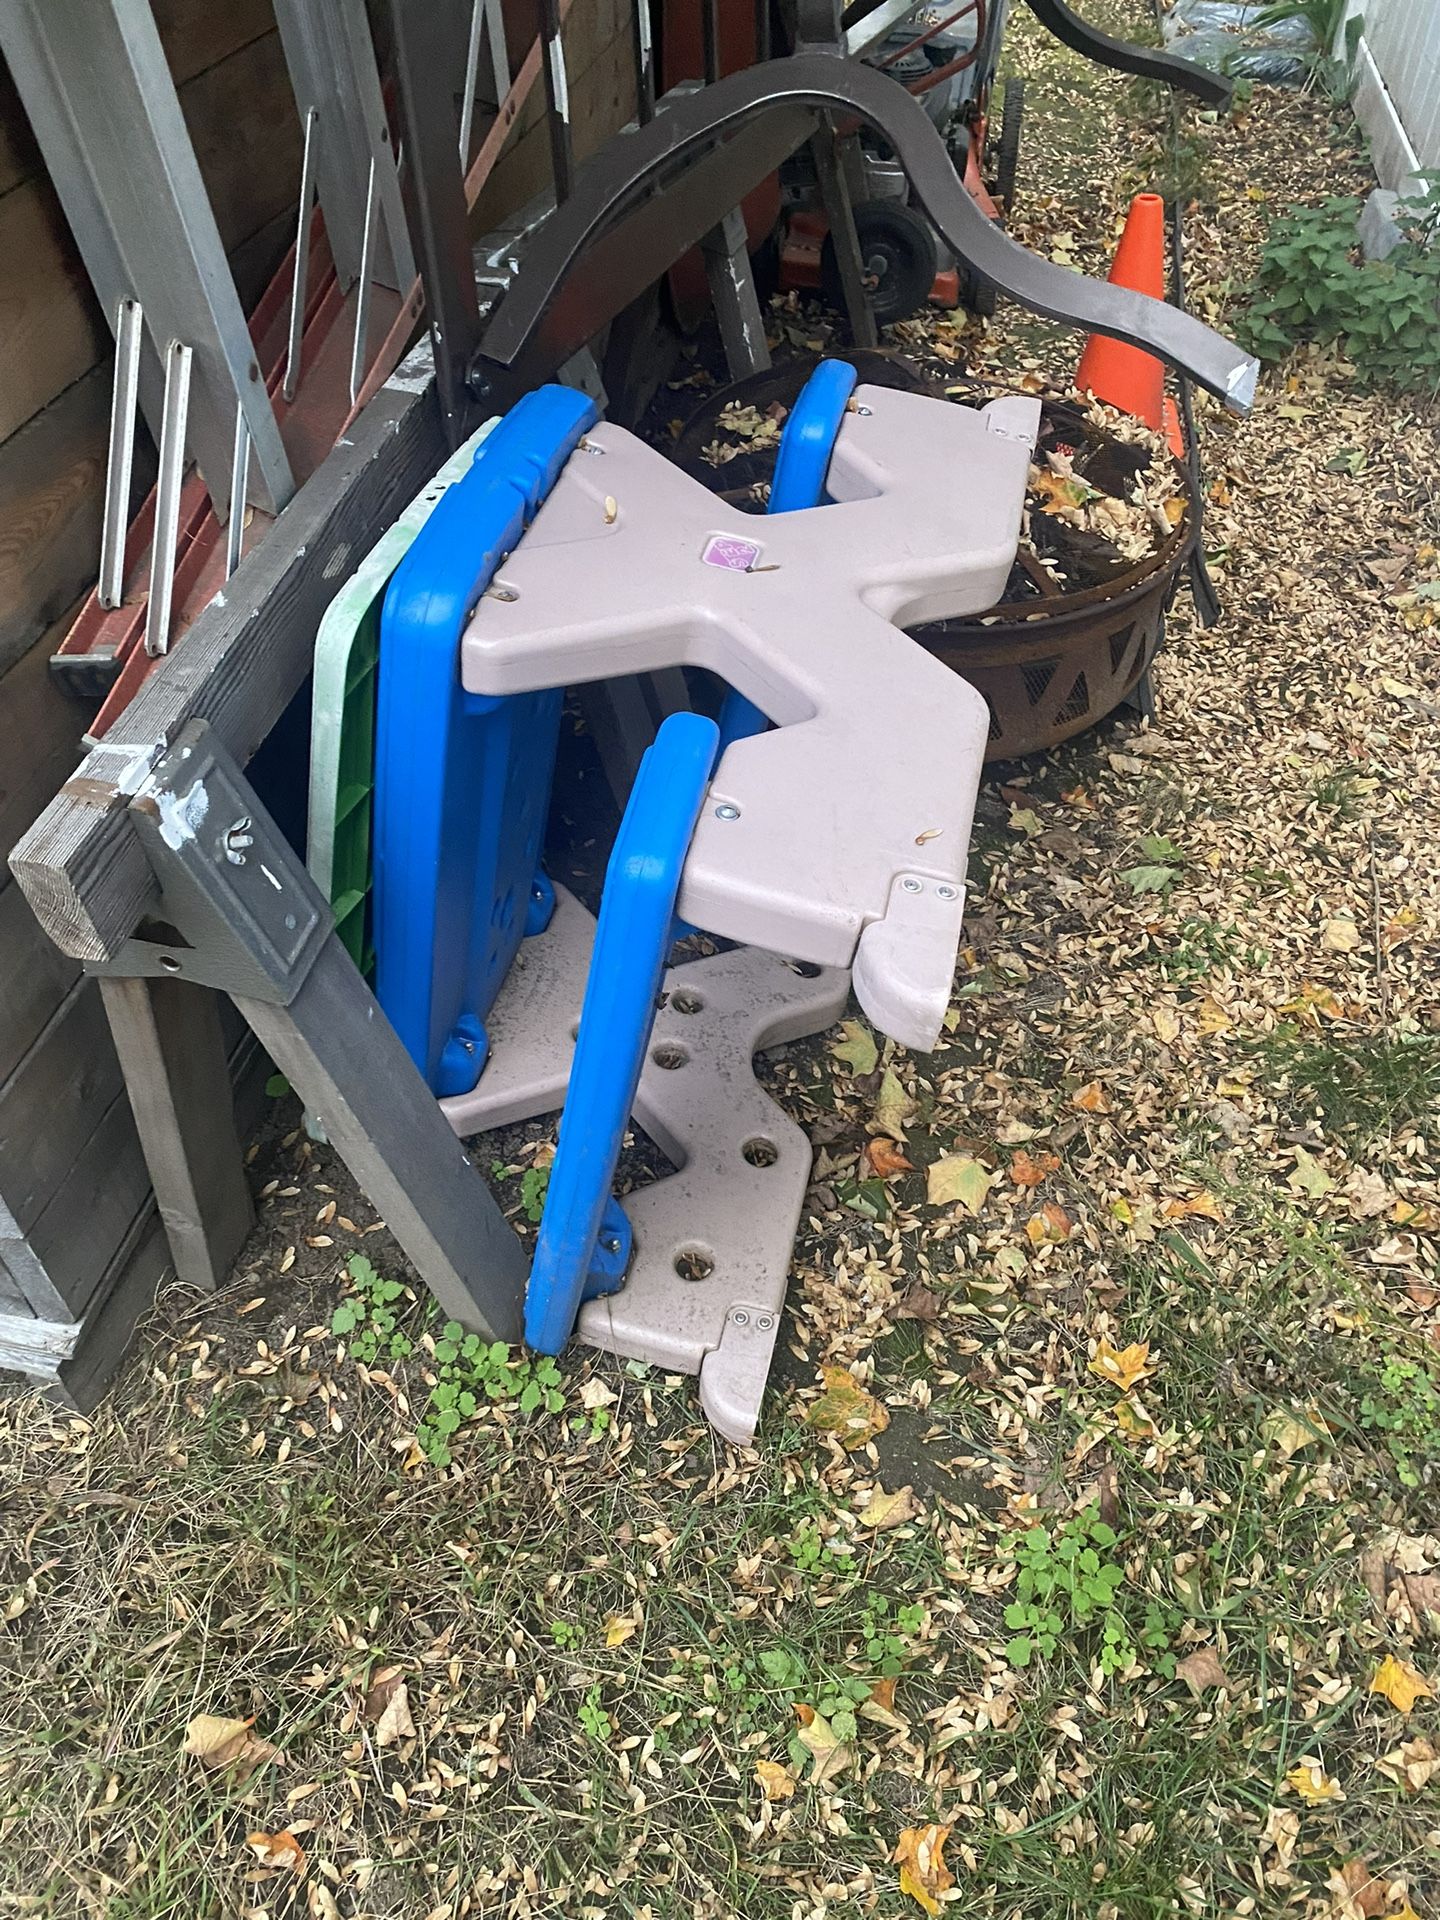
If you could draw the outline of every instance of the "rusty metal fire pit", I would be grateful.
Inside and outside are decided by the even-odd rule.
[[[1165,615],[1198,534],[1198,499],[1186,465],[1168,454],[1175,494],[1184,504],[1180,519],[1152,554],[1086,587],[1061,586],[1030,551],[1020,551],[1003,601],[984,615],[932,624],[913,630],[913,637],[978,689],[991,711],[987,761],[1019,757],[1055,746],[1098,723],[1139,688],[1162,642]],[[1076,448],[1075,473],[1108,492],[1105,465],[1122,449],[1139,453],[1090,425],[1077,407],[1051,402],[1044,407],[1039,447]],[[1031,514],[1036,543],[1042,536],[1044,516]]]
[[[1003,601],[984,614],[912,629],[914,638],[977,688],[991,711],[987,761],[1016,758],[1052,747],[1098,723],[1139,688],[1163,640],[1165,614],[1197,537],[1199,501],[1185,463],[1109,435],[1068,402],[1044,399],[1039,450],[1072,453],[1074,474],[1101,492],[1119,495],[1142,464],[1161,457],[1173,468],[1173,496],[1182,502],[1181,516],[1153,552],[1131,565],[1120,564],[1098,544],[1066,543],[1066,529],[1042,513],[1031,513],[1032,542],[1067,575],[1063,585],[1027,547],[1018,554]],[[760,413],[790,405],[811,368],[809,362],[794,362],[713,393],[674,443],[673,458],[734,504],[759,506],[774,463],[774,443],[745,449],[720,467],[709,464],[703,450],[718,438],[721,410],[733,403]],[[852,354],[864,381],[939,394],[945,391],[900,354]],[[999,389],[968,380],[978,402]]]

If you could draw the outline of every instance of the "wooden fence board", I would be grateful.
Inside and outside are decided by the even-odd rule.
[[[0,363],[6,370],[0,385],[0,443],[95,365],[107,350],[111,338],[49,180],[32,178],[0,197]]]
[[[78,979],[77,964],[63,956],[43,932],[18,887],[9,884],[0,893],[0,1084],[4,1083]]]
[[[81,979],[66,996],[37,1041],[0,1087],[0,1195],[22,1234],[27,1234],[48,1203],[54,1198],[124,1083],[96,983]]]

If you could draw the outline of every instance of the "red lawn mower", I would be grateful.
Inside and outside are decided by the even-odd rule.
[[[1003,83],[999,136],[991,143],[991,103],[1009,0],[969,0],[957,7],[906,0],[855,0],[843,17],[849,55],[888,72],[922,102],[945,139],[967,189],[990,218],[1001,219],[1013,203],[1023,117],[1023,81],[1012,76]],[[885,145],[866,128],[849,146],[848,181],[875,322],[886,326],[932,303],[952,307],[962,302],[984,316],[994,311],[994,292],[969,277],[944,247],[923,214],[909,204],[905,174]],[[813,171],[802,153],[781,178],[786,221],[780,248],[781,288],[823,292],[834,304],[841,304],[839,271]]]

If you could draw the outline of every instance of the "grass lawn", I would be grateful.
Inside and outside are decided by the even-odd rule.
[[[557,1370],[459,1339],[437,1322],[373,1211],[282,1100],[252,1158],[262,1222],[223,1297],[164,1295],[110,1399],[87,1421],[15,1393],[1,1402],[0,1913],[130,1920],[453,1919],[798,1920],[839,1912],[1129,1920],[1167,1915],[1440,1916],[1440,1188],[1436,996],[1437,407],[1364,390],[1335,350],[1310,350],[1266,376],[1252,421],[1203,410],[1208,549],[1227,619],[1203,632],[1181,589],[1149,727],[1133,716],[987,783],[977,821],[970,914],[950,1030],[931,1057],[877,1045],[861,1023],[781,1051],[763,1071],[817,1144],[780,1359],[754,1452],[720,1446],[700,1419],[693,1383],[572,1350]],[[1017,18],[1011,60],[1030,77],[1022,237],[1101,271],[1129,193],[1184,172],[1192,305],[1223,322],[1277,211],[1364,183],[1354,127],[1324,96],[1262,90],[1232,118],[1170,117],[1151,90],[1091,71]],[[1008,312],[987,332],[934,321],[901,336],[1009,373],[1074,367],[1072,337]],[[522,1230],[543,1195],[546,1136],[507,1137],[497,1177]],[[1135,32],[1139,7],[1094,11]]]

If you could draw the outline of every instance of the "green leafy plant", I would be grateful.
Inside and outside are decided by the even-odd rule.
[[[610,1717],[603,1707],[600,1687],[596,1685],[590,1688],[579,1708],[577,1717],[581,1727],[588,1737],[602,1744],[608,1743],[613,1736],[614,1727]]]
[[[564,1405],[564,1380],[554,1360],[544,1356],[531,1358],[500,1342],[488,1342],[450,1320],[432,1340],[436,1376],[416,1432],[417,1444],[436,1467],[451,1464],[450,1438],[487,1403],[513,1402],[521,1414],[559,1413]],[[389,1365],[412,1357],[418,1339],[401,1324],[402,1313],[420,1312],[422,1331],[438,1317],[433,1302],[421,1307],[405,1284],[385,1278],[363,1254],[355,1253],[346,1264],[353,1292],[337,1306],[331,1320],[331,1333],[346,1340],[351,1355],[360,1363]]]
[[[1440,245],[1432,244],[1440,227],[1440,200],[1434,176],[1425,174],[1426,196],[1400,202],[1397,218],[1408,239],[1384,261],[1366,261],[1355,238],[1360,203],[1353,197],[1332,197],[1315,207],[1298,208],[1275,222],[1265,244],[1257,277],[1236,326],[1246,345],[1264,360],[1279,361],[1304,341],[1341,344],[1362,383],[1419,391],[1440,388]]]
[[[1154,948],[1152,956],[1163,978],[1176,984],[1185,985],[1206,978],[1211,972],[1237,964],[1262,965],[1270,958],[1266,949],[1239,939],[1234,927],[1203,916],[1186,916],[1175,929],[1171,946]]]
[[[542,1217],[549,1184],[551,1169],[549,1165],[533,1165],[525,1169],[521,1181],[521,1204],[527,1218],[533,1223],[538,1223]]]
[[[903,1672],[914,1636],[921,1631],[925,1620],[925,1607],[915,1604],[904,1604],[892,1610],[889,1597],[881,1592],[868,1598],[861,1620],[861,1629],[865,1642],[865,1657],[868,1664],[880,1678],[896,1677]]]
[[[853,1573],[853,1557],[827,1538],[816,1521],[807,1519],[799,1525],[786,1544],[790,1558],[799,1570],[806,1573]]]
[[[1374,1387],[1361,1398],[1358,1418],[1360,1426],[1382,1436],[1404,1486],[1418,1488],[1430,1464],[1440,1459],[1440,1390],[1430,1372],[1416,1360],[1393,1354],[1386,1358]]]
[[[358,1253],[351,1255],[346,1267],[355,1292],[336,1309],[330,1326],[334,1335],[347,1337],[352,1357],[366,1364],[407,1358],[413,1350],[413,1342],[399,1327],[398,1304],[408,1292],[403,1283],[384,1278],[367,1257]]]
[[[1166,891],[1177,877],[1177,871],[1187,858],[1184,851],[1166,836],[1146,835],[1138,843],[1146,858],[1145,863],[1122,871],[1121,876],[1135,895],[1153,892],[1158,893]]]
[[[553,1642],[558,1649],[569,1651],[579,1646],[583,1637],[582,1631],[578,1625],[558,1619],[550,1622],[549,1629]]]
[[[1127,1577],[1123,1564],[1110,1556],[1119,1538],[1092,1506],[1053,1529],[1037,1525],[1023,1537],[1016,1551],[1016,1597],[1005,1610],[1005,1622],[1014,1635],[1005,1648],[1012,1666],[1027,1667],[1037,1655],[1049,1658],[1066,1636],[1100,1636],[1099,1666],[1107,1675],[1125,1670],[1137,1659],[1137,1649],[1121,1603]],[[1148,1617],[1140,1634],[1159,1632],[1160,1623]]]

